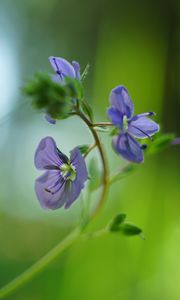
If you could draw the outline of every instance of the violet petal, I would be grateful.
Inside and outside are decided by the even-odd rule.
[[[128,133],[129,131],[134,137],[139,138],[147,138],[147,136],[151,136],[157,132],[159,131],[159,125],[155,122],[150,119],[151,118],[145,117],[141,117],[135,120],[130,121],[128,129]]]
[[[141,145],[133,138],[127,133],[116,136],[116,137],[113,138],[113,145],[117,153],[119,154],[125,159],[132,162],[139,163],[143,162],[143,150],[141,149]]]
[[[123,124],[123,116],[120,112],[120,111],[113,107],[110,107],[110,109],[109,107],[107,111],[108,115],[108,116],[112,123],[113,124],[117,127],[120,128],[122,128]]]
[[[44,137],[40,142],[35,153],[34,162],[37,169],[41,170],[46,169],[47,166],[61,166],[64,162],[58,153],[57,149],[56,144],[52,137]]]
[[[70,77],[75,78],[76,76],[76,75],[75,71],[73,67],[68,61],[63,58],[61,58],[52,56],[48,58],[54,70],[59,75],[62,80],[64,77]]]
[[[65,184],[66,183],[62,176],[61,177],[60,171],[53,170],[50,171],[46,171],[43,175],[36,179],[35,184],[35,191],[38,199],[42,207],[46,209],[55,209],[59,208],[63,206],[66,200],[64,196]]]
[[[126,88],[122,86],[116,86],[111,92],[110,97],[110,101],[111,105],[119,111],[121,115],[126,116],[129,120],[132,116],[134,111],[134,106]]]

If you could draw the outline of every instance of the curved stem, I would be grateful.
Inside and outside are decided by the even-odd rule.
[[[94,218],[96,214],[100,211],[104,203],[106,198],[106,194],[108,189],[108,168],[104,152],[103,147],[101,143],[98,135],[95,129],[94,128],[94,124],[78,109],[76,112],[77,115],[83,120],[90,130],[93,136],[99,152],[101,159],[103,167],[102,186],[102,191],[100,197],[100,199],[97,206],[90,216],[90,219]]]
[[[59,255],[60,254],[71,245],[72,245],[80,235],[81,231],[81,230],[80,226],[73,231],[64,239],[44,256],[19,276],[17,277],[8,284],[3,287],[0,291],[0,299],[1,299],[9,295],[27,282],[31,280],[34,276],[42,271],[48,264],[56,259]]]
[[[0,299],[2,299],[15,291],[33,278],[38,274],[49,264],[53,261],[66,249],[74,243],[81,234],[86,226],[89,222],[89,221],[93,219],[100,210],[105,202],[106,194],[108,187],[108,169],[104,153],[103,147],[101,143],[98,135],[96,131],[93,127],[93,123],[80,111],[77,106],[77,111],[71,115],[78,115],[86,124],[90,130],[94,138],[95,143],[94,143],[97,147],[99,151],[102,162],[103,168],[102,185],[102,189],[100,197],[98,204],[92,213],[90,217],[85,223],[81,224],[81,227],[78,227],[73,231],[64,239],[44,256],[28,269],[2,288],[0,291]]]

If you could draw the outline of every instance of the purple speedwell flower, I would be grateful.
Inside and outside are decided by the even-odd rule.
[[[51,56],[49,59],[50,62],[52,67],[56,73],[56,75],[52,75],[52,80],[56,83],[64,84],[64,79],[67,77],[74,78],[80,80],[80,66],[78,62],[74,61],[72,61],[72,64],[63,58]],[[56,123],[56,120],[51,117],[48,113],[46,113],[45,118],[49,123],[54,124]]]
[[[119,129],[119,134],[113,138],[113,145],[117,153],[118,153],[125,159],[137,163],[141,163],[144,159],[143,154],[143,150],[145,146],[138,143],[134,138],[142,139],[147,138],[151,138],[152,135],[159,131],[159,125],[147,117],[155,115],[153,112],[149,112],[140,114],[133,116],[134,110],[134,106],[126,88],[122,86],[117,86],[111,91],[110,98],[111,107],[108,110],[108,115],[113,124]]]
[[[37,169],[46,171],[43,175],[36,179],[35,186],[35,191],[38,199],[42,207],[48,209],[56,209],[62,207],[69,208],[72,204],[78,197],[81,191],[84,187],[84,184],[88,177],[87,171],[84,159],[82,156],[78,147],[73,149],[70,153],[70,159],[60,151],[57,147],[55,142],[52,137],[46,137],[41,140],[36,151],[35,156],[35,165]]]
[[[61,58],[52,56],[48,58],[50,62],[52,67],[56,73],[56,74],[53,78],[54,81],[56,82],[63,83],[65,77],[75,78],[79,80],[80,80],[80,66],[78,62],[74,61],[72,61],[72,64],[63,58]]]

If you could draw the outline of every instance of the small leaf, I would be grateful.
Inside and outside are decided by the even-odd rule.
[[[124,222],[126,218],[126,214],[122,213],[120,213],[116,215],[110,223],[108,227],[110,231],[114,231],[115,232],[120,230],[120,226],[123,222],[124,224]]]
[[[96,131],[103,132],[105,133],[109,131],[109,127],[107,126],[95,126],[94,128]]]
[[[101,183],[101,173],[98,167],[98,163],[96,158],[93,157],[90,161],[89,166],[89,176],[90,174],[89,188],[92,192],[93,191],[99,188]]]
[[[81,75],[81,81],[84,81],[86,77],[88,74],[89,69],[90,65],[88,64],[87,64],[82,74]]]
[[[90,146],[91,145],[87,145],[86,144],[82,145],[79,145],[78,147],[82,155],[86,153]]]
[[[142,233],[142,229],[141,229],[138,227],[134,225],[127,223],[123,223],[125,224],[121,224],[119,229],[121,230],[119,231],[123,232],[121,233],[127,236],[141,235],[140,234]]]
[[[158,134],[156,138],[155,138],[153,142],[148,145],[148,151],[146,151],[150,154],[154,154],[159,152],[163,150],[169,146],[173,140],[174,140],[175,136],[174,134]]]
[[[66,77],[65,80],[66,84],[65,86],[69,93],[70,97],[80,100],[82,100],[84,95],[84,90],[81,82],[78,80],[74,78]]]
[[[114,127],[110,132],[110,136],[115,136],[119,134],[119,129],[116,127]]]
[[[93,112],[91,107],[88,102],[87,103],[84,99],[81,103],[81,106],[84,113],[88,116],[91,121],[93,121]]]

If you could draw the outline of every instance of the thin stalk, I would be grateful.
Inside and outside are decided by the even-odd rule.
[[[102,191],[99,199],[98,204],[87,221],[82,224],[74,230],[56,246],[29,268],[28,269],[2,288],[0,291],[0,300],[11,294],[32,279],[38,274],[45,269],[45,267],[55,260],[62,252],[73,244],[81,235],[84,229],[89,222],[95,217],[102,207],[105,201],[106,196],[108,187],[108,169],[104,152],[103,147],[101,143],[97,133],[93,127],[93,123],[80,111],[77,106],[77,111],[71,115],[78,115],[86,124],[90,130],[94,138],[94,143],[97,147],[99,151],[103,167],[102,184]]]
[[[96,207],[92,213],[90,217],[90,219],[92,219],[96,216],[103,206],[105,201],[108,188],[108,168],[105,156],[103,147],[98,135],[95,129],[94,128],[94,124],[79,110],[77,110],[76,113],[79,117],[83,120],[90,130],[93,136],[99,152],[101,159],[103,168],[102,183],[102,190],[100,195],[100,199],[97,206]]]
[[[0,291],[0,299],[2,299],[16,291],[19,288],[29,281],[42,271],[48,264],[56,259],[62,252],[73,244],[80,235],[82,229],[78,227],[73,231],[62,241],[52,249],[44,256],[29,268],[24,272],[22,273],[8,284],[3,287]]]
[[[92,126],[95,127],[101,127],[110,126],[114,126],[112,123],[108,122],[100,122],[98,123],[93,123]]]

